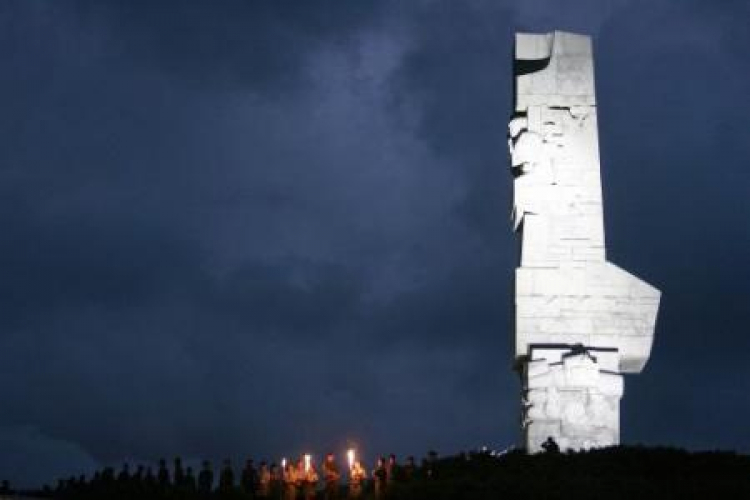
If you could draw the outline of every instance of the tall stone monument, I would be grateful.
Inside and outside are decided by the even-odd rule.
[[[522,378],[522,422],[525,445],[529,452],[539,451],[542,443],[551,435],[562,449],[582,449],[619,443],[619,405],[623,392],[623,373],[639,373],[649,358],[661,292],[606,260],[592,49],[590,37],[562,32],[543,34],[517,33],[515,43],[515,110],[509,125],[509,144],[514,182],[513,225],[521,240],[520,264],[515,274],[515,366]]]

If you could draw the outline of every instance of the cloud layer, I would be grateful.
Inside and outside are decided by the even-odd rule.
[[[746,2],[580,2],[564,9],[554,2],[319,2],[135,4],[129,2],[7,3],[0,7],[0,51],[6,66],[0,84],[0,222],[0,350],[3,354],[1,436],[25,452],[0,452],[0,469],[22,485],[64,473],[58,464],[69,460],[71,473],[98,465],[179,455],[189,458],[273,457],[358,444],[368,456],[390,452],[419,454],[432,447],[447,452],[484,444],[504,447],[516,441],[518,384],[510,369],[511,278],[518,247],[508,221],[511,189],[504,129],[510,112],[512,32],[569,29],[594,35],[609,258],[664,290],[653,358],[644,375],[629,378],[623,406],[623,437],[627,442],[733,448],[748,442],[746,390],[750,284],[750,214],[746,91],[750,78]],[[23,456],[55,456],[31,473],[14,465]]]

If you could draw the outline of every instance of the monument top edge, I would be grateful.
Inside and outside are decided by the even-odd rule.
[[[557,34],[562,35],[567,35],[589,37],[591,36],[584,34],[570,31],[562,30],[551,30],[553,31],[541,32],[519,31],[515,32],[516,36],[520,35],[533,36],[552,36]]]
[[[592,52],[592,41],[591,36],[567,31],[556,30],[550,32],[542,33],[517,32],[515,35],[515,60],[534,60],[551,58],[553,54],[562,55],[582,55],[591,56]]]

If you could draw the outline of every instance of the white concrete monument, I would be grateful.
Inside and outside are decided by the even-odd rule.
[[[543,442],[551,435],[563,450],[619,444],[619,403],[623,393],[623,373],[639,373],[649,358],[660,297],[660,291],[606,260],[591,38],[561,31],[547,34],[517,33],[515,47],[515,112],[509,124],[509,144],[514,182],[513,225],[521,240],[520,264],[515,273],[515,365],[522,378],[522,421],[525,446],[530,453],[539,451]]]

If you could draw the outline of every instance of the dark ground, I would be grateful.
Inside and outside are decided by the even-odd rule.
[[[515,450],[497,457],[487,453],[470,453],[422,463],[409,481],[403,478],[390,487],[385,498],[398,500],[481,499],[617,499],[640,500],[648,498],[671,499],[708,498],[750,499],[750,456],[725,451],[705,452],[692,452],[671,448],[614,447],[590,452],[530,455]],[[241,500],[253,498],[238,489],[227,492],[215,492],[209,495],[177,489],[144,489],[143,485],[113,483],[107,484],[87,484],[74,490],[63,491],[29,492],[29,495],[75,500],[122,499],[132,498],[162,500],[194,499]],[[362,499],[375,499],[372,485],[368,484]],[[342,499],[347,497],[342,486]]]
[[[517,451],[500,457],[478,455],[445,459],[436,464],[434,479],[417,481],[398,487],[393,498],[404,499],[445,499],[460,498],[483,499],[605,499],[609,500],[624,499],[750,498],[750,457],[730,452],[687,452],[682,450],[662,448],[619,447],[580,453],[530,456]]]

